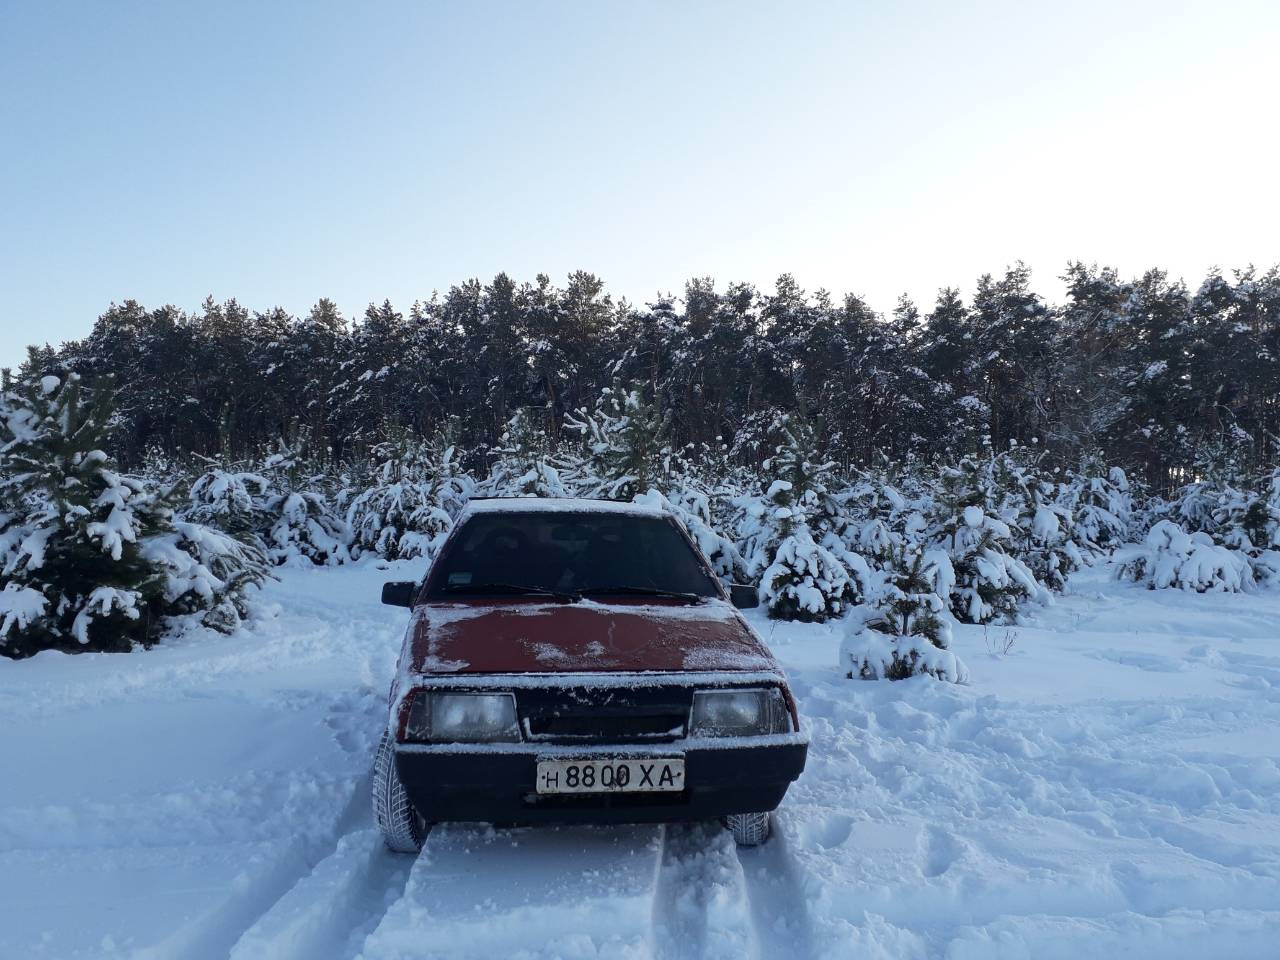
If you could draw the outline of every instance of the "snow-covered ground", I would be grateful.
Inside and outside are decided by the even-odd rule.
[[[1109,582],[1105,568],[1077,575],[1070,595],[1021,628],[958,628],[954,646],[968,662],[973,682],[959,687],[922,678],[896,683],[844,680],[835,667],[839,626],[756,624],[787,666],[813,739],[808,768],[777,815],[775,836],[763,849],[740,851],[714,826],[509,829],[439,826],[416,861],[383,852],[367,807],[368,766],[406,613],[378,605],[379,582],[418,572],[409,563],[393,569],[287,570],[264,598],[275,611],[233,637],[200,636],[135,655],[44,655],[0,668],[0,958],[273,958],[716,957],[1057,958],[1275,958],[1280,942],[1280,594],[1232,596],[1155,592]]]

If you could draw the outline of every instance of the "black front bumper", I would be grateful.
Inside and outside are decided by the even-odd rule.
[[[730,814],[771,811],[779,805],[790,783],[799,776],[805,765],[807,745],[802,742],[753,746],[683,748],[677,742],[659,751],[633,751],[624,746],[602,753],[600,746],[576,753],[570,746],[551,751],[487,750],[482,747],[441,751],[402,746],[396,750],[397,772],[415,808],[427,821],[470,821],[512,823],[604,823],[655,822],[707,819]],[[538,795],[534,786],[538,760],[681,757],[685,760],[685,789],[679,793],[641,793]]]

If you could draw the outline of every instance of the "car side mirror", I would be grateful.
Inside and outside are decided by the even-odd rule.
[[[755,608],[759,606],[759,594],[757,588],[749,585],[739,584],[730,584],[729,588],[731,601],[734,607],[741,609]]]
[[[417,586],[415,581],[395,581],[384,583],[382,587],[381,602],[387,605],[406,607],[412,606]]]

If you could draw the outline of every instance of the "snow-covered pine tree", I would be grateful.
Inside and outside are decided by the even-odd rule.
[[[1246,475],[1240,464],[1242,457],[1237,440],[1229,437],[1206,445],[1196,458],[1191,480],[1182,486],[1171,500],[1169,517],[1187,532],[1204,532],[1212,537],[1218,533],[1217,513],[1223,493],[1228,488],[1241,488],[1246,486]]]
[[[432,557],[452,526],[452,518],[440,505],[430,471],[431,460],[419,442],[403,437],[396,442],[380,445],[375,452],[380,459],[372,484],[353,498],[348,509],[347,523],[351,531],[351,553],[353,557],[371,554],[390,560]]]
[[[929,541],[948,555],[953,571],[953,585],[946,596],[953,614],[961,622],[978,623],[1015,620],[1020,604],[1030,600],[1048,602],[1049,594],[1023,562],[1009,553],[1013,532],[995,513],[1003,498],[985,464],[967,457],[954,467],[944,468],[931,519]]]
[[[588,496],[612,499],[630,499],[639,493],[666,485],[671,453],[665,442],[670,419],[648,401],[639,387],[615,384],[602,391],[594,411],[583,408],[565,416],[565,429],[581,436],[584,449],[581,464],[575,472],[575,484],[582,493]]]
[[[524,497],[568,497],[572,495],[561,474],[562,460],[553,456],[546,411],[541,408],[519,408],[508,421],[498,444],[492,452],[497,455],[488,476],[479,486],[485,495]]]
[[[1086,557],[1107,553],[1129,540],[1134,521],[1133,497],[1127,474],[1119,467],[1107,468],[1098,454],[1084,456],[1077,470],[1070,472],[1059,501],[1073,513],[1075,537],[1088,548]]]
[[[775,424],[779,441],[762,468],[772,481],[762,497],[743,498],[739,535],[747,543],[747,573],[760,571],[761,599],[771,618],[820,622],[844,612],[848,605],[858,602],[867,581],[856,582],[843,561],[816,539],[809,516],[821,516],[826,489],[824,481],[832,466],[819,460],[814,452],[812,427],[792,418],[783,418]],[[865,577],[870,570],[859,556],[857,573]]]
[[[880,453],[872,466],[859,472],[852,482],[831,496],[840,505],[843,525],[839,535],[851,550],[878,570],[887,569],[903,546],[918,544],[926,524],[922,510],[923,504],[899,488],[899,470]]]
[[[452,518],[456,519],[477,488],[475,477],[462,465],[455,437],[458,429],[456,420],[448,423],[425,446],[427,472],[432,480],[434,495],[438,505]]]
[[[1142,544],[1127,546],[1116,552],[1117,577],[1143,584],[1150,589],[1176,588],[1201,592],[1241,592],[1252,588],[1255,580],[1245,553],[1215,544],[1211,536],[1203,531],[1187,532],[1174,521],[1165,519],[1154,524]]]
[[[246,612],[245,588],[266,578],[265,561],[257,549],[200,524],[176,520],[165,497],[138,479],[119,474],[104,450],[111,398],[106,390],[88,391],[74,374],[63,379],[47,375],[0,400],[0,654],[23,657],[44,649],[122,651],[155,641],[179,614],[198,614],[207,626],[230,630]]]
[[[1056,484],[1041,472],[1042,454],[1019,450],[1012,450],[994,458],[991,462],[995,482],[1001,492],[1002,505],[1001,514],[1012,530],[1007,550],[1026,565],[1040,584],[1055,592],[1064,591],[1069,575],[1084,566],[1087,546],[1080,542],[1070,509],[1059,500]]]
[[[308,463],[302,443],[290,445],[281,442],[278,450],[264,459],[257,475],[266,478],[268,482],[261,500],[261,511],[266,522],[263,536],[268,554],[275,564],[306,562],[318,565],[336,565],[350,560],[348,545],[352,537],[347,524],[334,507],[329,478]]]
[[[1259,540],[1255,540],[1261,552],[1254,562],[1255,577],[1264,584],[1273,585],[1280,582],[1280,468],[1276,468],[1263,478],[1260,484],[1261,490],[1260,496],[1265,499],[1267,519]]]
[[[1254,580],[1268,584],[1280,581],[1280,524],[1280,471],[1266,473],[1246,486],[1224,485],[1217,493],[1217,504],[1213,511],[1214,541],[1221,546],[1240,555],[1249,565]]]
[[[210,526],[242,538],[259,537],[268,524],[268,517],[263,503],[270,485],[266,476],[248,469],[245,464],[229,464],[219,459],[205,458],[205,468],[190,484],[187,498],[189,502],[180,511],[184,520]]]
[[[141,540],[141,549],[145,558],[163,572],[163,613],[168,619],[191,614],[203,625],[224,632],[230,632],[250,613],[248,587],[258,587],[270,577],[265,556],[257,546],[208,526],[179,519],[166,507],[164,514],[169,527]]]
[[[947,557],[941,553],[898,547],[887,564],[887,576],[861,627],[845,636],[840,649],[841,666],[850,678],[897,680],[920,674],[954,682],[966,682],[969,675],[965,664],[950,650],[951,631],[946,603],[937,591],[946,576]]]

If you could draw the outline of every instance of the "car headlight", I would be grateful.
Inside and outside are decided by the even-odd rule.
[[[764,689],[698,691],[694,694],[689,735],[721,737],[779,734],[792,732],[791,717],[779,687]]]
[[[405,740],[420,742],[517,742],[521,739],[516,714],[515,699],[513,693],[454,693],[421,691],[412,700],[405,728]]]

